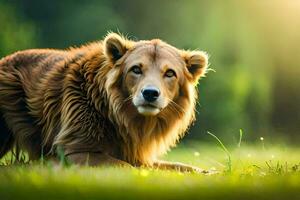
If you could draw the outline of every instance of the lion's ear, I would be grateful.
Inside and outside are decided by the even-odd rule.
[[[104,50],[105,54],[108,58],[113,64],[123,56],[126,52],[132,45],[132,41],[130,41],[119,35],[115,33],[110,33],[105,37],[104,42]]]
[[[207,70],[208,66],[208,54],[202,51],[182,51],[182,56],[186,63],[187,68],[189,73],[189,77],[192,82],[196,83],[199,79],[200,77],[204,76]]]

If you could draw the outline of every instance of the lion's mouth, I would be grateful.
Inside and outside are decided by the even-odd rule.
[[[137,106],[137,109],[140,114],[147,116],[152,116],[157,115],[160,111],[161,109],[155,105],[148,103],[150,104],[144,104]]]

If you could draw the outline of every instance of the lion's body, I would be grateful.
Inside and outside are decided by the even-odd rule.
[[[98,152],[129,163],[133,165],[138,165],[142,164],[151,165],[158,155],[167,151],[170,147],[175,145],[177,140],[181,137],[194,118],[194,109],[196,97],[194,85],[186,85],[185,89],[189,95],[183,99],[179,99],[181,108],[174,113],[166,109],[157,117],[137,115],[133,107],[126,100],[126,95],[122,92],[120,82],[116,78],[111,70],[113,66],[105,54],[103,41],[76,48],[72,48],[68,50],[30,50],[17,52],[0,60],[0,156],[2,156],[15,145],[28,151],[31,159],[36,159],[43,155],[55,155],[57,147],[62,147],[66,155],[85,152],[94,153]]]

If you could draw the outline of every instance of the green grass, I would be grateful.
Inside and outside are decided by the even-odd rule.
[[[183,162],[209,169],[216,169],[220,171],[220,174],[208,176],[206,175],[144,169],[102,168],[78,167],[74,166],[66,167],[52,166],[46,163],[43,165],[39,163],[24,166],[4,166],[0,167],[0,200],[19,199],[39,199],[43,200],[52,199],[300,199],[300,148],[295,148],[284,146],[268,148],[260,145],[256,146],[241,146],[240,148],[230,149],[232,170],[228,173],[227,156],[216,144],[191,144],[189,145],[182,145],[169,153],[165,158],[166,160]]]

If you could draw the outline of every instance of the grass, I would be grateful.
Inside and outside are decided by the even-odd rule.
[[[43,164],[42,162],[29,165],[19,165],[4,166],[0,167],[0,200],[21,199],[40,199],[44,200],[51,199],[169,199],[281,199],[300,199],[300,148],[281,146],[261,149],[261,145],[255,146],[242,146],[238,148],[227,148],[231,156],[231,162],[232,168],[230,173],[228,173],[227,156],[223,151],[214,144],[190,144],[188,145],[181,145],[169,153],[164,159],[174,161],[179,161],[209,169],[216,169],[220,171],[220,174],[210,176],[198,174],[192,174],[166,171],[143,169],[101,168],[80,167],[72,166],[67,167],[53,166],[47,162]]]
[[[215,135],[209,132],[206,132],[211,136],[217,141],[219,145],[226,154],[227,156],[228,161],[227,162],[228,167],[227,172],[230,173],[231,173],[232,169],[232,165],[231,156],[230,152],[228,150],[221,140]],[[240,136],[239,145],[240,145],[242,137],[242,134],[240,134]],[[240,133],[242,133],[241,130]]]

